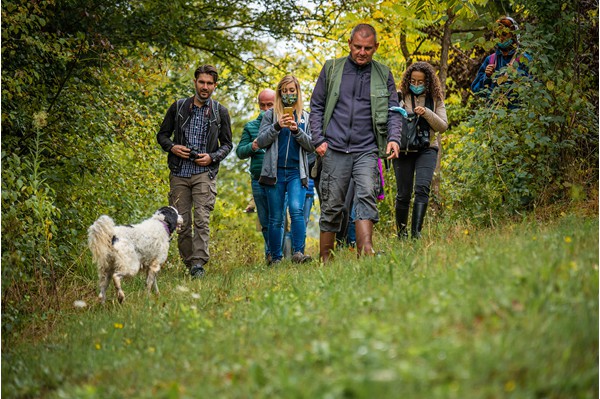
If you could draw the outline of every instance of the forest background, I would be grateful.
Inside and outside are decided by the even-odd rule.
[[[380,46],[375,58],[391,67],[397,83],[408,64],[424,59],[435,66],[445,87],[450,129],[443,135],[441,164],[436,177],[434,207],[426,223],[443,222],[492,227],[503,220],[541,211],[552,215],[572,208],[598,214],[598,3],[590,0],[440,1],[313,1],[261,0],[248,3],[236,1],[188,1],[8,0],[2,2],[2,336],[3,345],[36,321],[45,320],[73,299],[95,297],[95,272],[86,247],[87,227],[102,213],[124,224],[140,221],[168,201],[167,159],[154,138],[168,106],[177,99],[191,95],[193,70],[202,63],[214,64],[221,73],[215,98],[230,109],[235,143],[239,140],[243,125],[257,115],[256,94],[264,87],[274,87],[281,77],[291,72],[300,79],[307,104],[319,71],[327,58],[346,55],[349,32],[357,22],[372,23],[378,31]],[[254,219],[240,216],[251,194],[246,164],[231,153],[220,170],[218,185],[219,196],[211,220],[213,263],[240,266],[251,264],[260,258],[260,234],[254,230]],[[528,66],[532,77],[511,76],[513,84],[505,84],[492,94],[492,103],[485,105],[468,90],[480,63],[493,47],[494,20],[507,14],[519,21],[521,48],[533,57]],[[394,176],[387,171],[387,197],[380,207],[382,222],[377,227],[380,236],[394,236],[393,212]],[[512,111],[506,108],[508,93],[518,96],[521,107]]]

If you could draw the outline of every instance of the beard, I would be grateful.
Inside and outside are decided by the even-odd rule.
[[[205,92],[203,93],[199,92],[196,88],[195,95],[196,99],[201,102],[205,102],[211,97],[212,93],[210,92]]]

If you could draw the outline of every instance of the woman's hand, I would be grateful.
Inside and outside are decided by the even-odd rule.
[[[284,114],[279,120],[278,122],[280,127],[283,128],[287,127],[291,129],[292,130],[297,130],[297,125],[292,116],[288,114]],[[293,123],[296,129],[292,129],[291,126]]]
[[[257,151],[259,148],[259,146],[256,139],[252,142],[251,148],[253,151]]]
[[[420,116],[424,115],[426,111],[425,107],[421,106],[416,106],[414,110],[414,113]]]

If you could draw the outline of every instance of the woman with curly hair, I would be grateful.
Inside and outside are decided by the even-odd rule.
[[[420,238],[423,222],[429,199],[430,188],[437,160],[438,146],[437,148],[436,132],[440,133],[447,130],[448,125],[444,101],[444,96],[439,79],[430,63],[420,61],[409,66],[405,72],[402,79],[399,94],[400,103],[409,114],[413,113],[418,117],[421,130],[429,132],[429,145],[419,150],[401,149],[398,159],[392,159],[396,178],[397,192],[395,205],[398,236],[401,240],[408,237],[407,225],[410,207],[410,203],[414,187],[414,198],[411,229],[411,236],[416,239]]]

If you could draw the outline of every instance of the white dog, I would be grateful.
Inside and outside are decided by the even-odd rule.
[[[136,225],[116,226],[113,220],[108,216],[102,215],[88,228],[88,245],[98,269],[100,293],[99,298],[103,303],[106,298],[106,289],[112,279],[116,288],[119,302],[123,301],[125,296],[121,286],[121,278],[127,276],[135,276],[142,269],[146,269],[147,275],[146,283],[148,291],[153,287],[158,295],[156,276],[162,266],[167,259],[171,234],[183,225],[183,219],[174,207],[162,207],[150,218]]]

